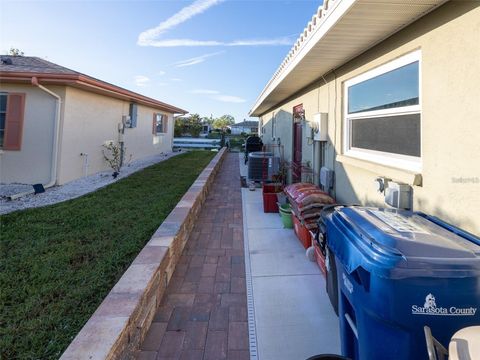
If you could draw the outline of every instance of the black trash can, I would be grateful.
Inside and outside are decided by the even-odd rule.
[[[316,355],[309,358],[306,360],[351,360],[351,359],[340,355],[332,354],[318,354],[320,355]]]
[[[326,206],[322,211],[318,221],[319,228],[318,237],[322,239],[322,240],[320,245],[325,256],[326,278],[326,291],[330,300],[332,306],[337,316],[338,316],[338,293],[337,272],[334,253],[331,250],[329,246],[329,241],[328,237],[326,224],[325,220],[328,215],[335,211],[335,205],[331,206]]]
[[[338,316],[338,289],[337,276],[337,272],[334,253],[329,248],[327,242],[326,253],[326,258],[325,263],[327,271],[326,276],[326,290],[332,306],[337,316]]]

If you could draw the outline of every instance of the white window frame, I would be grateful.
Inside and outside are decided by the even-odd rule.
[[[422,157],[418,157],[365,149],[351,147],[351,131],[350,122],[357,119],[414,114],[421,114],[422,104],[422,78],[421,73],[422,63],[420,49],[410,53],[348,80],[344,84],[344,114],[343,119],[344,130],[343,145],[344,155],[381,164],[411,171],[420,172],[422,168]],[[348,89],[352,86],[399,68],[418,61],[419,65],[419,104],[394,108],[376,110],[351,114],[348,113]],[[422,149],[422,140],[420,140],[421,154],[423,154]],[[420,131],[420,139],[422,139],[422,134]]]

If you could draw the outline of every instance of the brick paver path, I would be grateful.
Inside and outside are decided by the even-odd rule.
[[[238,153],[228,153],[215,180],[179,262],[159,308],[139,352],[137,359],[214,360],[224,359],[237,360],[249,359],[244,256],[243,240],[242,207]]]

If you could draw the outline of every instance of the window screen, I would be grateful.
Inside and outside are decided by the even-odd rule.
[[[420,114],[410,114],[408,115],[390,116],[373,118],[355,119],[351,120],[351,147],[378,151],[418,157],[421,155],[420,136]]]

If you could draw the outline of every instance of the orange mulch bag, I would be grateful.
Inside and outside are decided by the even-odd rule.
[[[316,207],[322,207],[328,205],[335,204],[335,200],[327,194],[323,192],[315,192],[302,197],[301,200],[297,199],[298,210],[301,212],[305,210],[310,209]]]
[[[309,183],[294,183],[296,184],[292,184],[285,187],[284,192],[294,200],[299,196],[300,196],[303,191],[309,189],[318,189],[318,187],[313,184]]]

